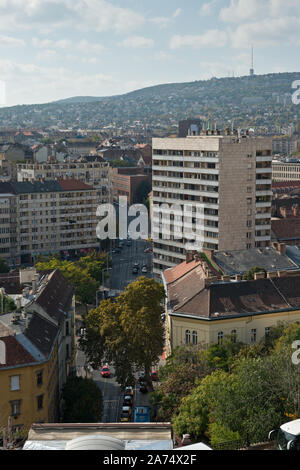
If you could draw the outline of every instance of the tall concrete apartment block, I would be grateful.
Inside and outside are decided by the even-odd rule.
[[[153,258],[155,278],[159,276],[162,270],[175,265],[185,260],[187,248],[191,249],[192,244],[186,239],[184,229],[182,239],[178,239],[178,235],[174,236],[174,228],[184,220],[184,208],[188,207],[192,215],[189,219],[191,230],[197,230],[197,235],[200,245],[194,244],[196,249],[203,248],[223,251],[247,249],[268,246],[271,238],[271,214],[272,140],[268,138],[252,137],[227,130],[224,136],[218,131],[211,131],[209,135],[189,136],[185,138],[153,138],[153,198],[152,235],[154,243]],[[160,204],[176,205],[181,207],[183,216],[168,215],[168,221]],[[164,225],[167,219],[168,225]]]

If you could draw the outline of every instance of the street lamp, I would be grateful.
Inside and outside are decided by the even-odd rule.
[[[112,268],[105,268],[107,269],[103,269],[102,272],[102,297],[104,297],[103,293],[104,291],[103,292],[104,286],[104,273],[112,270]],[[101,292],[99,289],[96,292],[96,306],[97,308],[99,304],[98,297],[99,292]],[[103,301],[103,298],[102,299]]]

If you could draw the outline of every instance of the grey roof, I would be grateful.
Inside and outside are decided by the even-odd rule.
[[[287,255],[281,255],[276,249],[269,247],[264,248],[255,248],[247,250],[238,250],[222,252],[215,252],[213,256],[215,262],[222,270],[226,275],[244,274],[252,268],[256,266],[263,268],[267,271],[272,271],[295,270],[299,266],[293,262]]]
[[[300,247],[299,247],[295,245],[287,245],[286,249],[286,253],[289,258],[300,268]]]

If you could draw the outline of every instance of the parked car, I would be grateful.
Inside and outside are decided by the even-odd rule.
[[[143,272],[141,273],[147,273],[148,270],[146,266],[143,266],[141,271]]]
[[[133,387],[129,386],[125,388],[125,395],[129,395],[132,396],[134,395]]]
[[[132,270],[132,274],[138,274],[138,268],[134,266]]]
[[[148,389],[147,390],[147,386],[145,382],[141,382],[140,385],[139,389],[141,393],[147,393]]]
[[[110,378],[111,374],[110,370],[108,366],[103,366],[101,369],[100,373],[102,377],[106,378]]]
[[[152,381],[158,381],[158,371],[152,371],[151,377]]]
[[[129,248],[132,244],[131,240],[128,240],[127,242],[127,246],[129,246]]]
[[[130,395],[125,395],[123,399],[123,406],[132,406],[133,402],[132,396]]]
[[[144,252],[145,253],[152,253],[153,251],[153,249],[149,247],[145,249]]]
[[[120,417],[120,421],[122,422],[126,422],[130,421],[132,412],[131,407],[127,406],[123,406],[121,412]]]
[[[138,381],[139,383],[144,382],[145,382],[145,376],[144,372],[139,372],[138,375]]]

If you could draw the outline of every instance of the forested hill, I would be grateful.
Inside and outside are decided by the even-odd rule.
[[[218,125],[224,125],[233,119],[238,126],[286,125],[300,120],[300,105],[292,104],[292,95],[295,91],[292,87],[293,82],[300,79],[300,72],[295,73],[285,73],[249,76],[233,78],[214,78],[204,81],[197,81],[186,83],[173,83],[154,86],[138,90],[122,95],[107,97],[97,97],[85,96],[69,98],[55,102],[37,105],[24,105],[7,108],[0,108],[0,127],[49,127],[55,125],[62,127],[84,127],[97,128],[114,123],[118,125],[129,125],[136,121],[140,121],[154,127],[158,124],[165,126],[174,125],[178,120],[190,117],[203,116],[218,120]]]

